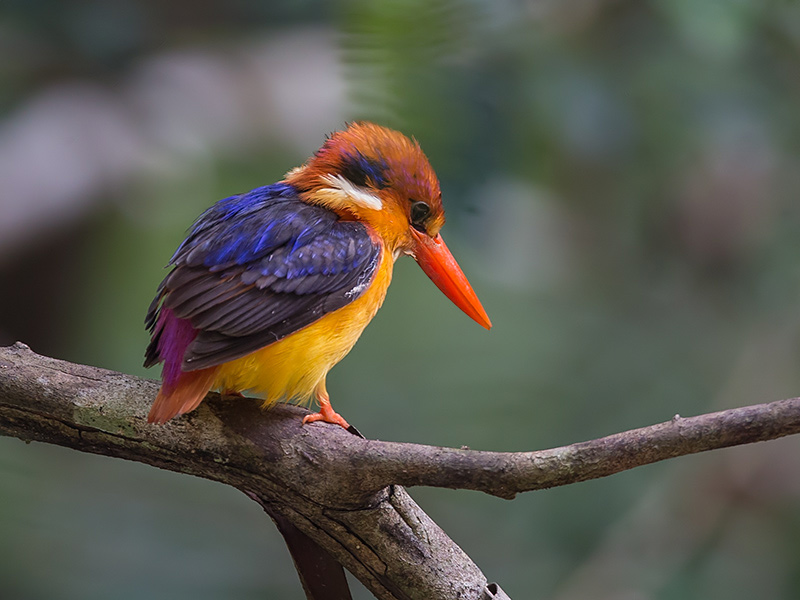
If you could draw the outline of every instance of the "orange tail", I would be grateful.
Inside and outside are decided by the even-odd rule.
[[[194,410],[202,401],[213,385],[217,367],[203,369],[181,373],[176,384],[167,391],[165,384],[162,386],[152,406],[147,419],[149,423],[163,424],[174,417]]]

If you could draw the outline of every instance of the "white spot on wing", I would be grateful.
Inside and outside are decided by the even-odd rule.
[[[367,268],[361,273],[355,286],[344,293],[347,298],[354,299],[360,296],[369,286],[377,269],[381,253],[377,253]]]
[[[368,286],[368,282],[366,283],[362,283],[357,285],[351,289],[345,292],[345,296],[352,299],[356,298],[362,294]]]
[[[355,185],[343,176],[328,174],[320,177],[323,181],[331,186],[325,190],[335,193],[345,195],[352,201],[360,206],[374,210],[382,210],[382,202],[380,198],[361,187]]]

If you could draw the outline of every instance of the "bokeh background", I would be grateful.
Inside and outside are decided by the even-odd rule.
[[[306,1],[5,0],[0,6],[0,343],[23,340],[41,353],[139,375],[147,338],[142,319],[168,258],[197,214],[219,198],[278,180],[348,120],[369,118],[417,137],[441,178],[449,220],[444,233],[495,323],[489,334],[460,314],[409,260],[400,260],[387,302],[350,356],[333,371],[328,384],[337,408],[371,438],[497,450],[530,450],[575,442],[671,418],[800,395],[800,4],[786,0],[394,0]],[[681,459],[566,488],[526,494],[511,503],[472,492],[414,489],[411,494],[513,598],[584,599],[800,598],[800,439],[785,440]],[[0,597],[12,599],[209,599],[302,598],[302,593],[281,538],[257,506],[232,488],[135,464],[4,438],[0,440]],[[356,599],[371,597],[356,583]]]

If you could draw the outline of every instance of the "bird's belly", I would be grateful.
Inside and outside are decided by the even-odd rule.
[[[324,316],[315,322],[281,340],[243,357],[219,366],[213,388],[225,391],[251,391],[263,397],[265,406],[284,400],[305,401],[309,399],[318,383],[324,379],[330,369],[348,353],[382,304],[392,275],[393,263],[392,257],[385,253],[368,289],[358,298],[349,304]]]

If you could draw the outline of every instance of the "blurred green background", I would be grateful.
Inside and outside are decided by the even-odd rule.
[[[371,438],[497,450],[531,450],[580,441],[672,418],[799,395],[800,370],[800,4],[787,0],[491,0],[285,1],[5,0],[0,10],[0,344],[23,340],[39,353],[152,377],[140,367],[147,338],[142,319],[168,258],[197,214],[219,198],[277,180],[350,119],[371,119],[417,137],[441,178],[449,220],[443,233],[495,323],[489,334],[458,312],[409,259],[400,261],[387,302],[354,350],[331,374],[328,386],[337,409]],[[412,489],[419,503],[512,598],[579,599],[800,598],[800,439],[784,440],[671,461],[571,487],[522,495],[511,503],[472,492]],[[302,598],[301,590],[280,536],[256,505],[233,489],[135,464],[0,437],[0,598],[16,599]],[[355,598],[371,597],[356,583]]]

